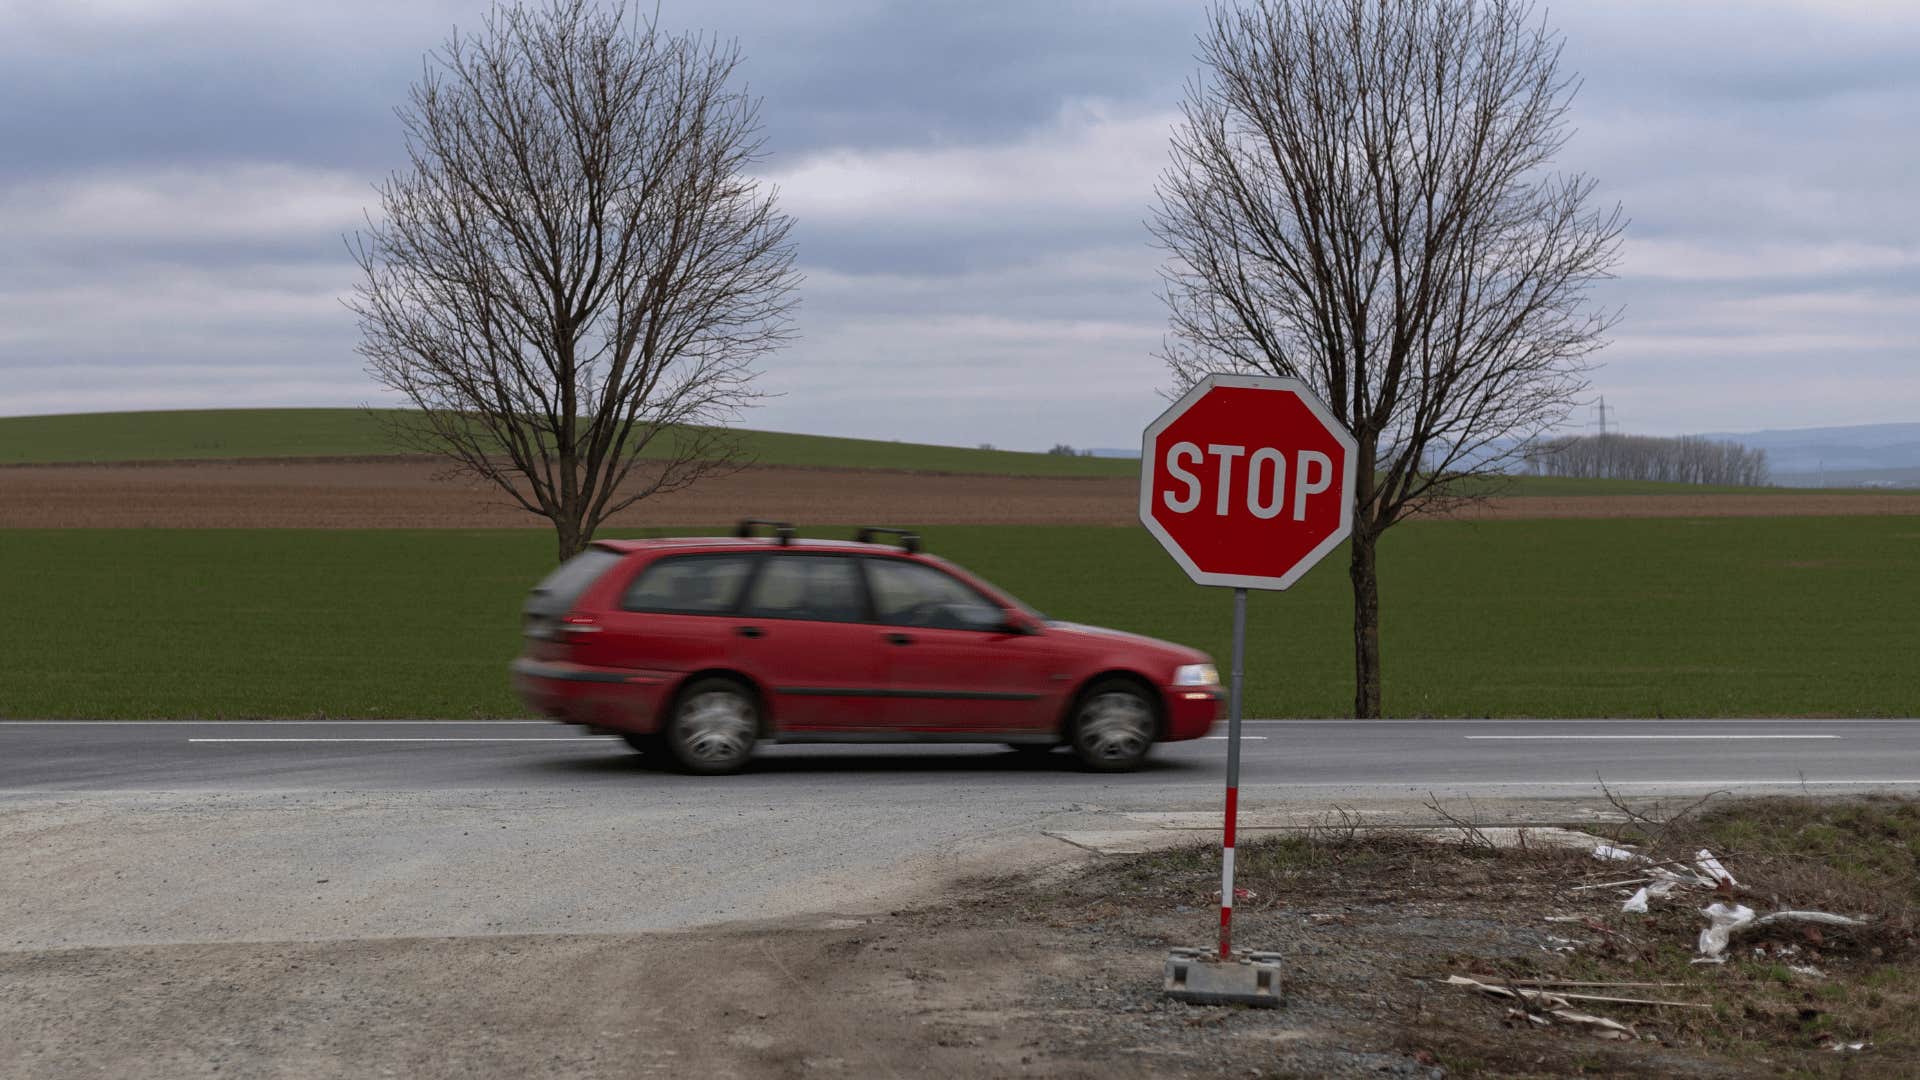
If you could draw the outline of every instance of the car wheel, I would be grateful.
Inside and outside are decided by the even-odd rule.
[[[688,772],[710,775],[736,772],[746,764],[756,741],[759,721],[757,701],[748,689],[729,678],[706,678],[688,686],[678,698],[664,736],[667,748],[677,764]]]
[[[1116,772],[1138,768],[1152,747],[1156,726],[1154,705],[1140,687],[1130,681],[1110,680],[1095,685],[1082,695],[1075,709],[1072,743],[1076,755],[1085,767],[1095,771]]]

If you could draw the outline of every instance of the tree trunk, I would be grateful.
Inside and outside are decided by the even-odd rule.
[[[585,534],[580,522],[565,510],[552,516],[557,536],[559,561],[564,562],[583,551],[591,537]]]
[[[1351,561],[1350,572],[1354,601],[1353,624],[1355,652],[1355,683],[1354,716],[1358,718],[1378,718],[1381,714],[1381,694],[1378,616],[1378,586],[1375,557],[1376,535],[1356,530],[1351,539]]]

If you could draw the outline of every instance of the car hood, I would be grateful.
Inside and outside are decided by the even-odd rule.
[[[1050,632],[1059,634],[1069,639],[1093,644],[1102,642],[1123,644],[1134,647],[1145,647],[1164,654],[1171,661],[1177,664],[1207,663],[1211,660],[1206,654],[1192,648],[1152,637],[1101,627],[1049,619],[1046,625]]]

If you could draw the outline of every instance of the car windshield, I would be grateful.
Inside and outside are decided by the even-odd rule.
[[[992,583],[991,589],[1004,599],[1016,610],[1036,621],[1043,624],[1054,622],[1050,617],[1008,592],[996,583]],[[936,562],[944,560],[935,559]]]

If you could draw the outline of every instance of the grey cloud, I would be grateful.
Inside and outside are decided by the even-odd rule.
[[[797,344],[767,363],[768,404],[748,421],[767,428],[1017,446],[1127,445],[1158,409],[1166,375],[1152,355],[1165,325],[1143,222],[1202,11],[1189,2],[932,4],[867,0],[828,7],[757,0],[668,1],[663,21],[740,40],[751,90],[765,97],[769,178],[783,185],[806,272]],[[354,278],[339,242],[401,151],[392,109],[451,24],[475,25],[481,3],[263,6],[213,0],[102,22],[54,5],[0,9],[0,220],[17,256],[0,267],[0,412],[215,404],[356,404],[376,397],[353,352],[353,325],[336,300]],[[1920,14],[1901,5],[1630,0],[1552,10],[1585,81],[1562,166],[1592,173],[1633,218],[1628,261],[1602,296],[1628,313],[1595,381],[1631,427],[1657,433],[1911,419],[1920,412],[1920,217],[1909,208],[1920,167]]]

